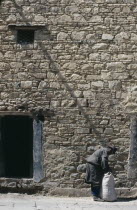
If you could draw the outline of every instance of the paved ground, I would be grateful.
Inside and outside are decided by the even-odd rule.
[[[133,210],[137,209],[137,200],[126,200],[114,202],[95,202],[90,198],[72,198],[56,197],[34,196],[27,195],[13,194],[0,194],[0,210],[108,210]]]

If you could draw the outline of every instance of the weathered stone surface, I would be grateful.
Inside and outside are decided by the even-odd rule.
[[[137,35],[135,33],[131,33],[131,41],[132,41],[136,42],[137,40]]]
[[[87,99],[79,98],[77,101],[77,102],[81,107],[84,106],[82,107],[87,107],[88,106],[88,102]]]
[[[93,87],[103,88],[103,82],[102,81],[98,81],[96,82],[92,82],[91,85]]]
[[[45,4],[45,0],[17,0],[16,5],[11,1],[2,1],[0,12],[0,104],[0,115],[8,115],[13,114],[30,115],[35,118],[39,116],[43,123],[42,128],[42,146],[43,152],[42,156],[43,164],[42,163],[44,177],[39,184],[29,179],[19,179],[18,187],[23,189],[33,189],[34,192],[39,186],[39,191],[43,189],[46,193],[50,192],[54,194],[59,193],[63,194],[62,188],[59,192],[57,187],[69,189],[72,192],[64,191],[67,195],[80,195],[77,190],[78,186],[82,190],[89,187],[84,182],[86,160],[87,155],[91,154],[102,145],[106,145],[108,142],[116,145],[119,149],[116,157],[110,157],[110,165],[115,167],[116,187],[135,187],[137,177],[127,180],[128,161],[130,144],[130,115],[137,115],[137,53],[136,16],[137,8],[134,0],[77,0],[73,1],[67,0],[48,0]],[[34,43],[17,43],[18,37],[17,29],[26,29],[35,29]],[[1,186],[15,190],[17,187],[14,183],[18,180],[10,179],[5,179],[1,181]]]
[[[21,81],[21,87],[24,89],[32,88],[32,81]]]
[[[109,87],[110,89],[119,90],[122,88],[122,83],[119,81],[109,81]]]
[[[68,107],[72,107],[76,105],[76,101],[74,100],[62,100],[61,106]]]
[[[125,13],[129,14],[131,11],[129,6],[125,6],[125,8],[124,6],[122,12]]]
[[[76,171],[74,166],[67,166],[66,165],[65,170],[71,173],[75,172]]]
[[[78,172],[85,172],[86,170],[86,164],[82,164],[78,166],[77,169]]]
[[[68,14],[73,13],[79,12],[78,11],[78,7],[73,5],[74,6],[67,6],[65,9],[65,10]]]
[[[78,134],[82,133],[80,134],[84,133],[85,134],[90,132],[89,128],[79,128],[78,127],[77,132]]]
[[[95,44],[92,48],[92,49],[97,50],[103,50],[107,49],[108,45],[104,43],[97,43],[99,44]]]
[[[22,80],[27,79],[28,78],[28,74],[24,72],[21,72],[17,74],[17,77]]]
[[[127,94],[125,100],[124,98],[124,103],[123,104],[125,105],[125,109],[127,113],[136,113],[137,111],[137,86],[135,86],[130,89],[129,90]]]
[[[17,20],[15,15],[11,15],[6,19],[7,23],[15,23],[16,21]]]
[[[100,23],[104,20],[100,17],[102,16],[95,15],[97,16],[93,16],[90,20],[90,22]]]
[[[109,135],[113,135],[113,129],[111,128],[106,128],[104,132],[105,134]]]
[[[106,125],[110,122],[107,120],[103,120],[99,123],[102,125]]]
[[[121,32],[115,36],[115,40],[118,42],[124,42],[124,40],[128,40],[130,36],[128,32]]]
[[[43,89],[47,87],[47,83],[45,81],[41,81],[39,84],[38,88],[41,89]]]
[[[78,89],[81,90],[85,90],[90,89],[90,84],[89,83],[87,84],[78,84]]]
[[[74,20],[75,22],[86,23],[86,21],[84,17],[82,15],[78,14],[74,14]]]
[[[92,53],[89,55],[89,59],[92,60],[99,60],[99,58],[100,58],[98,53]]]
[[[103,40],[109,40],[109,41],[113,40],[114,36],[110,34],[103,34],[102,37]]]
[[[0,51],[0,59],[4,58],[3,57],[3,55]]]
[[[57,19],[58,23],[67,22],[72,22],[72,18],[68,15],[63,15],[61,16]]]
[[[113,62],[111,63],[107,63],[106,69],[107,68],[109,70],[114,71],[112,70],[116,70],[116,72],[121,72],[125,70],[125,65],[121,62]]]
[[[35,19],[33,19],[37,22],[46,22],[46,20],[44,16],[40,15],[35,15]]]
[[[3,99],[7,99],[5,98],[9,97],[9,94],[5,92],[1,92],[0,96],[2,100]]]
[[[60,32],[57,36],[57,40],[61,40],[59,41],[63,40],[66,40],[68,36],[68,34],[63,32]]]
[[[18,5],[20,6],[24,4],[24,1],[22,0],[16,0],[17,5]]]
[[[136,7],[132,10],[135,12],[137,12],[137,7]]]
[[[64,69],[68,69],[72,70],[76,69],[77,66],[75,62],[66,62],[63,66],[62,68]]]
[[[114,3],[114,4],[118,1],[116,0],[106,0],[106,3]]]
[[[101,55],[101,60],[104,61],[110,61],[111,59],[111,58],[110,54],[106,53],[103,52]]]
[[[124,60],[128,61],[129,60],[133,60],[134,56],[130,54],[129,55],[127,54],[119,54],[118,56],[118,60]]]
[[[137,64],[129,64],[127,67],[129,71],[129,69],[136,70],[137,68]]]
[[[79,32],[75,31],[74,32],[73,31],[71,35],[72,39],[77,40],[83,40],[85,36],[85,32],[83,31]]]
[[[82,91],[76,91],[75,90],[74,95],[79,98],[83,97],[83,95]]]

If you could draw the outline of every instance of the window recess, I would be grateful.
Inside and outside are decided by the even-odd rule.
[[[33,44],[35,39],[35,32],[36,30],[40,30],[46,27],[44,26],[46,25],[37,25],[33,26],[29,25],[9,25],[9,29],[12,30],[16,31],[16,40],[18,44],[24,45],[29,44]]]
[[[20,44],[33,44],[34,42],[34,37],[35,31],[33,30],[27,29],[29,30],[20,29],[18,30],[17,31],[17,43]]]

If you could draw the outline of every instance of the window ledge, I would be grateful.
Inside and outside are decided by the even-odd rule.
[[[19,29],[23,29],[28,30],[26,29],[31,30],[38,30],[46,28],[45,27],[45,25],[21,25],[9,24],[8,26],[9,28],[14,30]]]

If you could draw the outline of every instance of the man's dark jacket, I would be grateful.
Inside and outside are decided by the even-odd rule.
[[[110,169],[109,170],[108,159],[108,152],[111,150],[108,148],[102,148],[104,147],[101,148],[96,151],[85,160],[87,160],[86,177],[85,182],[88,183],[92,184],[93,182],[93,184],[100,185],[101,181],[102,181],[102,178],[105,172],[106,174]]]

